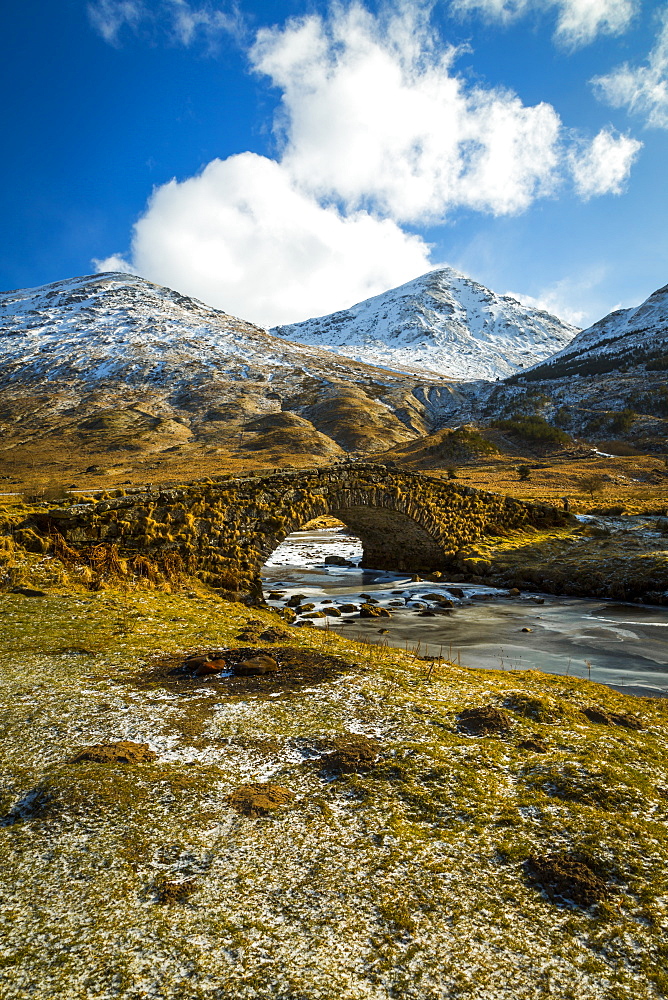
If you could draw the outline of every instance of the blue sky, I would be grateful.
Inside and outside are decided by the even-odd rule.
[[[668,5],[637,0],[439,0],[433,3],[220,3],[203,0],[23,0],[4,12],[2,40],[2,214],[5,236],[0,253],[0,287],[32,286],[101,269],[128,269],[264,325],[294,321],[345,307],[443,263],[457,267],[498,292],[511,292],[584,326],[617,306],[637,304],[668,278]]]

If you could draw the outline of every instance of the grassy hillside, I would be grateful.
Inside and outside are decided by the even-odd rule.
[[[283,624],[272,613],[226,604],[203,590],[181,593],[105,591],[85,594],[58,587],[46,597],[1,596],[3,616],[1,858],[3,943],[0,976],[3,997],[157,997],[180,1000],[318,997],[322,1000],[459,997],[481,1000],[511,994],[517,1000],[560,997],[648,1000],[668,992],[665,924],[668,862],[668,705],[660,700],[629,698],[585,681],[533,672],[483,672]],[[265,677],[209,678],[176,672],[187,654],[206,652],[234,657],[237,650],[271,656],[280,669]]]

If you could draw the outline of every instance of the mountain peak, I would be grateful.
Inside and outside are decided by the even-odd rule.
[[[498,295],[450,266],[442,266],[391,290],[358,303],[348,309],[302,322],[273,328],[272,333],[287,340],[330,350],[358,361],[401,370],[428,372],[455,379],[491,379],[506,377],[545,359],[563,348],[579,330],[543,310],[524,305],[508,295]]]

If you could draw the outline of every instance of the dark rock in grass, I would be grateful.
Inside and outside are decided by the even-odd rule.
[[[158,755],[146,744],[135,743],[130,741],[119,741],[113,743],[93,745],[82,749],[70,762],[75,763],[87,761],[98,763],[134,763],[151,761],[156,759]]]
[[[278,663],[274,658],[264,654],[258,654],[250,658],[244,660],[235,665],[233,673],[237,676],[253,676],[262,675],[278,671]]]
[[[613,890],[611,886],[596,874],[586,862],[569,855],[553,853],[545,855],[531,855],[524,864],[525,871],[530,881],[544,890],[552,900],[571,901],[581,906],[588,907],[604,899],[612,894]]]
[[[23,586],[19,586],[12,588],[11,593],[31,597],[47,596],[47,592],[41,590]]]
[[[518,744],[519,748],[529,752],[540,753],[547,753],[549,748],[546,745],[540,738],[530,738],[522,741]]]
[[[360,610],[360,618],[391,617],[390,611],[375,604],[366,603],[361,605]]]
[[[177,903],[185,902],[196,889],[196,879],[192,878],[180,880],[164,878],[156,884],[155,890],[156,894],[156,902],[161,905],[171,905]]]
[[[461,732],[471,735],[505,734],[511,729],[511,721],[508,715],[504,712],[491,705],[465,709],[457,716],[457,728]]]
[[[330,745],[334,748],[320,758],[319,762],[323,771],[339,774],[362,773],[371,769],[380,755],[380,744],[375,740],[366,737],[353,735],[335,738]]]
[[[267,782],[265,783],[251,783],[238,786],[227,798],[227,802],[237,813],[252,818],[256,818],[268,815],[289,804],[295,799],[295,794],[285,787]]]
[[[592,722],[596,724],[620,726],[626,728],[636,730],[643,730],[644,726],[640,720],[630,714],[610,712],[592,706],[582,710],[584,715]]]

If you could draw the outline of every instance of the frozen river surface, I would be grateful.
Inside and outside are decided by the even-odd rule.
[[[384,641],[396,647],[420,648],[420,653],[460,659],[462,665],[494,669],[534,669],[592,679],[628,693],[668,697],[668,608],[529,593],[511,599],[505,591],[486,586],[446,582],[411,582],[410,575],[323,564],[326,556],[339,555],[354,563],[361,558],[361,543],[342,529],[295,532],[276,550],[263,571],[264,592],[281,591],[285,596],[268,603],[280,608],[291,595],[299,593],[319,610],[348,603],[363,604],[362,594],[370,595],[393,614],[391,618],[361,619],[355,615],[317,619],[312,624],[373,641]],[[426,594],[439,594],[454,601],[453,609],[445,611],[437,608],[432,599],[423,599]],[[421,616],[426,609],[436,612],[434,617]],[[452,594],[450,587],[463,591],[463,597]]]

